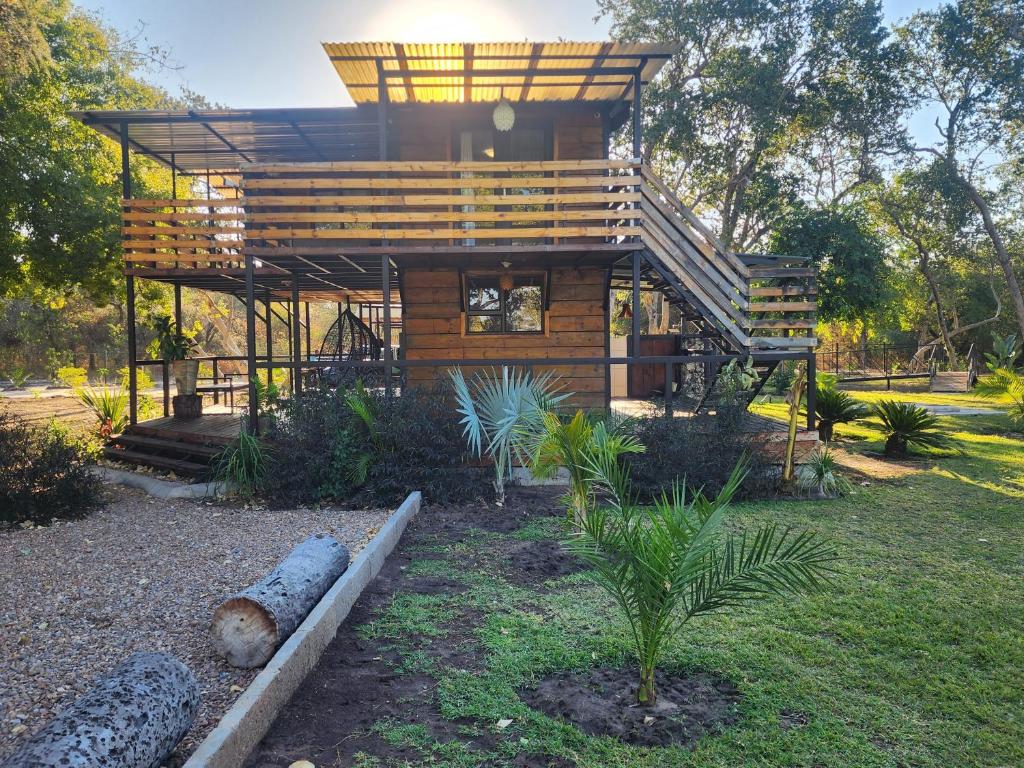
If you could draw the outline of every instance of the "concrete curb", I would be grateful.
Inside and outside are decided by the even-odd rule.
[[[163,499],[195,499],[210,498],[224,495],[227,487],[225,483],[215,482],[190,484],[174,482],[128,471],[103,466],[94,468],[96,472],[105,482],[123,485],[141,490],[152,496]]]
[[[187,761],[184,768],[239,768],[267,731],[278,713],[313,668],[363,590],[378,573],[386,558],[397,544],[408,522],[420,508],[422,495],[418,491],[410,494],[319,602],[291,637],[287,640]]]

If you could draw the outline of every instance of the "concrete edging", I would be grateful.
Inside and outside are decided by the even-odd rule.
[[[186,762],[184,768],[239,768],[267,731],[278,713],[316,664],[361,593],[380,570],[386,558],[397,544],[408,522],[420,509],[422,498],[417,490],[408,496],[294,632],[231,707]]]
[[[105,482],[123,485],[141,490],[152,496],[163,499],[203,499],[226,495],[227,484],[222,482],[197,483],[193,484],[175,482],[128,471],[103,466],[95,467],[96,474]]]

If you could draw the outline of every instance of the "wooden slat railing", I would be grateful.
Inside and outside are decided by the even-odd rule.
[[[122,230],[124,257],[129,266],[148,266],[157,268],[216,264],[222,266],[242,264],[241,251],[244,231],[240,201],[217,199],[122,199]]]
[[[442,247],[527,241],[557,243],[613,241],[640,234],[625,209],[639,202],[640,179],[629,163],[599,160],[507,163],[420,162],[257,164],[244,166],[242,183],[246,208],[246,244],[257,248],[270,243],[295,245],[335,240],[341,247],[378,244],[385,240],[400,249],[405,241]]]

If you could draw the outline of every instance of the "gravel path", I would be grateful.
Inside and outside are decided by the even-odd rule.
[[[28,530],[0,531],[0,762],[94,680],[135,650],[167,651],[183,661],[199,677],[203,702],[196,724],[183,741],[170,764],[177,765],[192,751],[259,671],[234,670],[213,653],[207,630],[213,609],[221,598],[262,577],[303,538],[324,531],[344,542],[355,555],[387,519],[389,511],[296,510],[292,511],[246,510],[184,500],[162,501],[130,489],[116,488],[110,505],[87,519]]]

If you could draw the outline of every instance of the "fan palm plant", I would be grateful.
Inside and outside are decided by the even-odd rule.
[[[818,420],[819,436],[824,443],[832,442],[834,424],[851,422],[864,418],[869,415],[870,411],[866,405],[854,399],[851,395],[832,386],[818,384],[815,410]]]
[[[1003,367],[994,369],[990,375],[980,378],[977,384],[976,393],[983,397],[993,399],[1006,397],[1010,399],[1011,405],[1008,415],[1015,426],[1024,426],[1024,375],[1010,368]]]
[[[632,496],[627,471],[609,455],[597,453],[589,465],[595,481],[608,496],[609,505],[593,507],[578,523],[568,547],[592,567],[591,577],[614,599],[624,614],[632,636],[639,665],[638,704],[652,706],[657,702],[656,668],[667,643],[677,636],[690,619],[773,595],[793,595],[816,591],[829,581],[836,558],[835,548],[808,532],[795,533],[767,524],[752,534],[722,532],[725,511],[746,475],[742,464],[736,467],[723,490],[712,500],[699,493],[687,497],[684,484],[675,486],[650,508],[639,507]]]
[[[938,418],[924,408],[914,404],[888,400],[883,400],[875,405],[872,412],[882,423],[882,432],[886,439],[884,451],[887,457],[896,458],[906,457],[909,445],[944,449],[953,447],[957,444],[954,439],[940,431],[940,423]]]
[[[531,469],[534,475],[541,478],[551,478],[560,467],[565,467],[569,475],[570,491],[568,497],[567,509],[570,520],[578,519],[587,513],[592,497],[592,474],[589,468],[597,452],[616,458],[624,454],[644,452],[644,448],[636,439],[625,432],[622,421],[617,428],[609,429],[606,420],[594,422],[579,409],[571,420],[565,421],[557,413],[547,412],[543,414],[539,432],[531,436]]]
[[[500,372],[492,370],[488,375],[478,373],[468,382],[460,368],[449,371],[464,434],[471,450],[479,458],[485,451],[494,463],[496,475],[494,485],[499,504],[504,504],[505,481],[511,477],[514,461],[525,465],[529,458],[524,435],[534,430],[541,420],[543,414],[568,397],[569,393],[559,393],[557,385],[550,372],[534,378],[530,373],[503,365]]]

